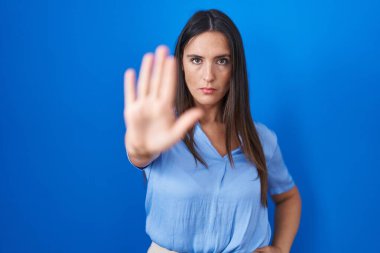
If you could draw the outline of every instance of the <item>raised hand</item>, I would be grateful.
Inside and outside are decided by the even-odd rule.
[[[130,68],[125,72],[124,81],[124,118],[127,129],[125,139],[126,150],[136,156],[148,156],[158,154],[166,150],[179,141],[194,124],[203,116],[204,112],[199,108],[192,108],[185,112],[176,120],[174,106],[177,81],[177,64],[176,59],[172,56],[168,55],[169,49],[166,45],[161,45],[156,48],[155,55],[151,53],[146,53],[143,58],[140,70],[137,86],[137,95],[135,87],[135,71]]]

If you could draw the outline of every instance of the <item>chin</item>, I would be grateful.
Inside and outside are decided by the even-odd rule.
[[[194,99],[196,104],[204,106],[211,106],[219,103],[220,101],[221,100],[217,100],[214,98],[204,98],[200,99]]]

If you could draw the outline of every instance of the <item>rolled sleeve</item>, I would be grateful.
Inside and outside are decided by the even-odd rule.
[[[267,166],[268,172],[268,185],[269,191],[271,195],[276,194],[280,194],[286,192],[295,186],[294,180],[289,172],[287,167],[283,159],[281,151],[279,146],[276,142],[276,146],[274,152]]]

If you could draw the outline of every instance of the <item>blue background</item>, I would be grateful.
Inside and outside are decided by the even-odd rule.
[[[291,252],[374,252],[378,250],[379,206],[379,130],[380,32],[379,1],[271,1],[108,1],[0,1],[0,113],[1,117],[0,146],[0,252],[145,252],[151,242],[145,232],[145,186],[142,173],[129,164],[124,150],[123,91],[123,73],[127,67],[139,68],[143,54],[161,44],[167,44],[173,53],[176,38],[189,17],[198,9],[218,8],[228,14],[238,26],[243,38],[247,58],[251,104],[254,120],[263,122],[277,133],[285,161],[300,190],[303,201],[302,221]]]

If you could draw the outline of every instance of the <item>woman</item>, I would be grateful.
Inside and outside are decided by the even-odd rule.
[[[296,186],[283,161],[275,133],[261,123],[253,121],[250,113],[248,83],[243,45],[240,33],[229,17],[220,11],[213,9],[206,11],[198,11],[189,20],[179,36],[175,51],[175,57],[168,55],[168,48],[163,45],[157,47],[155,54],[150,53],[144,54],[137,85],[137,95],[135,89],[136,77],[133,69],[128,69],[125,74],[125,107],[124,114],[126,126],[125,144],[129,161],[136,167],[144,171],[148,181],[145,206],[147,214],[146,231],[152,240],[148,253],[163,252],[261,252],[289,253],[299,225],[301,209],[301,199]],[[268,220],[267,196],[268,190],[276,205],[274,238],[270,246],[271,230]]]

